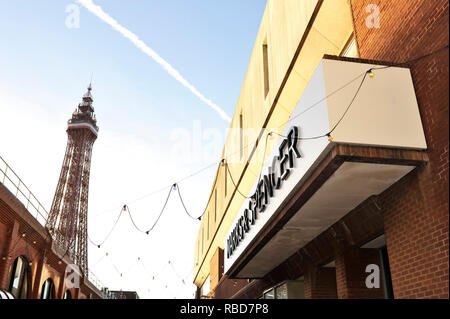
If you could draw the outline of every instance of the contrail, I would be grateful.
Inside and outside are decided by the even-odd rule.
[[[103,21],[111,26],[115,30],[122,34],[126,38],[130,40],[133,44],[163,67],[172,77],[188,89],[202,101],[218,113],[222,118],[228,122],[231,122],[231,118],[220,107],[200,93],[195,87],[182,77],[182,75],[152,49],[139,39],[137,35],[121,25],[113,18],[110,15],[103,11],[101,7],[97,5],[91,0],[77,0],[79,3]]]

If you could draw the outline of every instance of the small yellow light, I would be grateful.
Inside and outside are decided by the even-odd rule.
[[[370,72],[369,75],[372,79],[374,77],[374,73],[372,72]]]
[[[25,237],[26,235],[26,233],[24,233],[23,232],[22,237]]]
[[[328,139],[331,143],[333,140],[333,139],[330,135]]]

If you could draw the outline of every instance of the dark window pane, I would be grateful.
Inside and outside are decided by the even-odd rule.
[[[16,258],[14,262],[12,267],[11,278],[9,285],[9,290],[15,298],[26,298],[27,296],[26,292],[28,287],[27,278],[28,280],[27,271],[27,262],[24,257],[21,256]],[[25,288],[25,293],[22,292]]]

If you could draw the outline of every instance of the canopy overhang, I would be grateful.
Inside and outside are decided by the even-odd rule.
[[[257,181],[253,188],[257,203],[262,202],[266,203],[264,210],[252,212],[250,200],[245,201],[225,239],[225,272],[232,278],[261,278],[371,196],[380,194],[418,166],[424,165],[427,161],[425,139],[414,89],[409,69],[403,67],[375,64],[355,59],[343,59],[327,56],[319,64],[263,168],[262,174],[271,179],[271,172],[290,168],[289,176],[282,180],[279,188],[274,188],[271,195],[267,196],[269,189]],[[299,139],[296,145],[298,156],[289,154],[289,147],[282,148],[283,144],[292,145],[287,136],[297,129]],[[289,160],[282,162],[282,158],[285,151]],[[324,136],[316,139],[303,138]],[[331,138],[325,135],[331,131]]]

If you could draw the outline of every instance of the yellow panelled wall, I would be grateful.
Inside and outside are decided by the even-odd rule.
[[[210,261],[217,248],[224,248],[225,236],[245,200],[241,193],[247,196],[258,177],[262,164],[263,155],[269,155],[276,138],[266,140],[266,134],[271,131],[281,132],[285,124],[296,105],[314,70],[324,54],[339,55],[352,34],[353,26],[348,0],[268,0],[231,124],[222,155],[227,163],[218,167],[209,202],[201,223],[194,250],[194,283],[201,288],[209,273]],[[265,95],[263,45],[268,47],[268,66],[269,92]],[[243,155],[241,159],[241,138],[240,127],[242,114],[243,141]],[[232,180],[238,185],[239,193],[234,186]],[[232,175],[227,174],[226,164]],[[255,142],[259,139],[258,145],[255,149]],[[209,236],[206,235],[209,224]]]

